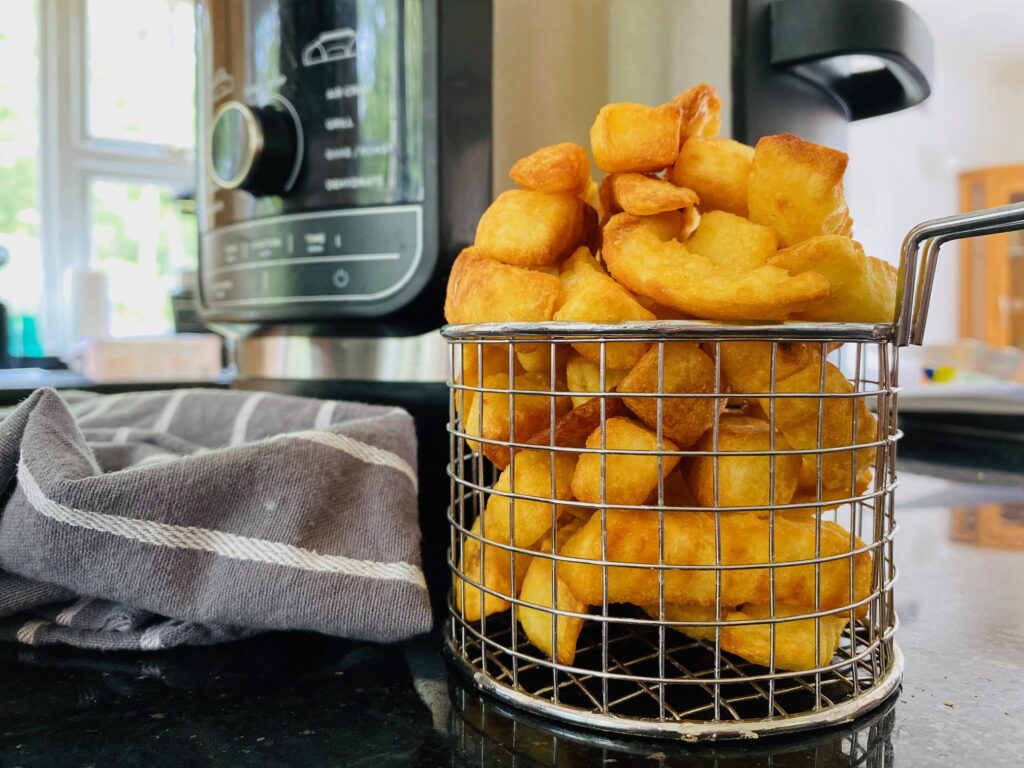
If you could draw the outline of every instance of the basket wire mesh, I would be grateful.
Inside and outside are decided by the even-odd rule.
[[[910,305],[926,306],[939,243],[958,237],[1024,227],[1024,205],[919,224],[903,246],[895,323],[882,325],[809,323],[744,326],[695,321],[664,321],[618,325],[494,323],[445,327],[450,354],[449,564],[453,579],[446,633],[449,654],[480,688],[525,709],[582,725],[633,734],[698,739],[747,737],[841,722],[877,706],[899,686],[903,660],[893,638],[898,624],[893,602],[897,420],[898,346],[923,333],[925,314]],[[666,358],[682,345],[702,351],[713,367],[713,385],[692,391],[666,386]],[[740,458],[767,470],[766,495],[745,504],[725,503],[737,475],[721,477]],[[656,357],[655,385],[623,390],[620,374],[608,364],[637,346]],[[767,447],[724,446],[725,424],[738,413],[753,414],[767,425]],[[678,413],[707,408],[714,414],[702,440],[679,448],[666,434]],[[655,442],[641,447],[609,444],[610,426],[621,414],[642,421]],[[594,420],[586,441],[563,438],[568,398],[588,407]],[[699,462],[711,480],[710,499],[679,492],[676,464],[693,474]],[[569,388],[561,371],[570,352],[590,359],[594,373],[588,385]],[[524,573],[537,564],[546,570],[549,592],[523,599]],[[626,498],[616,487],[654,475],[655,483],[645,498]],[[547,460],[546,489],[515,468],[538,459]],[[735,372],[747,365],[765,373],[758,386],[738,387]],[[804,496],[778,489],[792,471],[797,456]],[[525,634],[524,619],[542,615],[551,637]],[[585,463],[598,493],[577,494],[576,479]],[[559,477],[559,465],[575,460],[571,494]],[[917,249],[927,245],[918,277]],[[648,596],[632,599],[629,584]],[[794,370],[794,349],[805,354]],[[572,547],[590,536],[591,548]]]

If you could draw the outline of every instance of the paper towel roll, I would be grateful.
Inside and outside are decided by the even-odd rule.
[[[108,278],[106,273],[98,270],[73,269],[70,276],[71,310],[75,338],[105,338],[109,335],[110,321],[110,309],[108,297]]]

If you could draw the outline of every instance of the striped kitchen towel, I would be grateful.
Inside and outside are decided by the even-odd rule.
[[[227,641],[268,629],[300,629],[365,640],[396,641],[430,630],[431,612],[420,560],[414,426],[403,409],[250,392],[185,389],[100,396],[40,390],[4,415],[0,428],[0,638],[31,644],[56,643],[107,649],[150,649]]]

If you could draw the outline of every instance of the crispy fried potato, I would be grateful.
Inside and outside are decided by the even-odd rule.
[[[606,218],[623,210],[629,213],[643,216],[659,214],[664,212],[696,207],[700,202],[696,193],[689,189],[675,185],[662,179],[644,174],[627,172],[607,175],[602,181],[599,193],[603,208],[606,212]]]
[[[839,397],[821,398],[813,396],[778,398],[775,407],[776,425],[794,449],[813,450],[818,446],[818,424],[819,404],[822,404],[821,448],[835,448],[872,442],[877,439],[877,420],[868,408],[863,398]],[[819,455],[821,460],[820,468],[823,488],[830,490],[849,489],[851,476],[852,451],[837,451],[818,454],[803,454],[800,485],[805,488],[816,487]],[[777,382],[776,389],[779,393],[818,393],[820,383],[820,367],[812,364]],[[824,392],[849,395],[855,388],[834,364],[826,362]],[[871,466],[875,456],[875,447],[856,449],[856,474]],[[855,406],[857,410],[857,427],[855,439],[853,433],[853,416]],[[767,412],[769,404],[762,400],[762,406]]]
[[[466,621],[478,621],[482,615],[491,615],[508,609],[510,605],[506,598],[516,596],[527,574],[531,556],[515,552],[515,567],[514,571],[516,590],[511,589],[513,575],[512,554],[509,550],[491,545],[482,545],[480,541],[467,536],[464,541],[459,568],[465,579],[453,574],[453,591],[457,609]],[[473,534],[480,535],[481,518],[478,517],[471,528]],[[474,581],[498,594],[483,591],[470,584],[467,579]],[[486,535],[490,539],[491,535],[489,530]]]
[[[628,289],[699,318],[727,320],[780,320],[806,308],[828,296],[828,280],[814,271],[792,276],[777,267],[765,266],[739,273],[729,273],[717,267],[711,259],[692,253],[677,240],[663,240],[659,232],[660,226],[648,218],[622,213],[612,217],[604,231],[603,259],[611,275]]]
[[[682,117],[681,122],[680,145],[693,137],[710,138],[718,136],[721,125],[721,115],[722,103],[718,93],[714,86],[702,82],[691,87],[674,98],[673,103],[680,108]]]
[[[604,513],[608,562],[651,564],[659,563],[658,511],[609,509]],[[664,563],[679,565],[713,565],[715,561],[715,512],[687,512],[661,515],[664,525]],[[823,610],[840,609],[868,596],[871,583],[871,555],[865,551],[850,557],[842,557],[820,563],[820,604]],[[768,564],[769,522],[747,513],[719,514],[722,564]],[[608,602],[626,602],[642,605],[656,604],[659,599],[659,576],[658,569],[608,566]],[[775,519],[774,560],[775,564],[815,558],[817,518],[809,517],[796,519],[781,517]],[[716,601],[716,576],[713,568],[697,570],[664,570],[664,599],[668,602],[714,606]],[[769,602],[770,568],[728,569],[721,572],[721,601],[723,605]],[[774,567],[776,605],[815,605],[815,564]],[[579,600],[590,605],[602,603],[602,566],[575,562],[562,562],[557,572]],[[571,558],[602,559],[602,513],[597,512],[566,544],[562,552]],[[850,552],[850,533],[833,521],[821,521],[821,557],[828,557]],[[849,594],[851,566],[853,570],[853,595]],[[864,543],[855,539],[855,547],[862,548]]]
[[[732,392],[755,396],[768,394],[771,390],[771,366],[772,346],[771,342],[736,341],[719,343],[722,375]],[[780,342],[776,344],[775,378],[776,382],[812,365],[817,369],[820,364],[821,345],[801,342]],[[767,417],[767,399],[759,403]]]
[[[893,266],[879,259],[866,256],[861,245],[847,236],[825,235],[811,238],[777,252],[767,261],[772,265],[785,269],[792,275],[813,269],[829,279],[830,294],[827,299],[798,313],[794,318],[812,321],[886,323],[894,321],[897,271]]]
[[[719,418],[717,471],[718,475],[718,504],[715,503],[715,459],[710,456],[696,456],[690,461],[688,475],[689,486],[702,505],[710,507],[761,506],[769,505],[772,484],[770,479],[772,459],[768,456],[734,456],[729,453],[744,451],[767,451],[772,449],[770,430],[767,422],[745,416],[723,415]],[[774,504],[781,505],[790,503],[797,489],[802,461],[798,453],[775,456]],[[714,449],[714,431],[710,428],[695,446],[698,450],[710,451]],[[781,434],[776,432],[774,450],[790,450],[789,444]]]
[[[461,355],[461,373],[457,370],[454,375],[457,383],[476,388],[481,380],[481,370],[484,377],[501,373],[507,374],[509,365],[508,344],[504,343],[467,342],[460,345]],[[471,404],[475,393],[468,390],[453,390],[456,413],[460,413]],[[524,370],[516,358],[513,358],[513,371],[518,374]]]
[[[593,253],[598,253],[601,248],[603,240],[603,233],[598,213],[596,209],[588,204],[585,204],[583,208],[583,233],[581,244]]]
[[[546,374],[527,372],[514,377],[514,387],[510,387],[510,377],[503,372],[484,377],[484,386],[491,389],[511,389],[537,391],[537,395],[510,395],[506,392],[474,392],[463,420],[468,445],[475,451],[480,444],[471,437],[505,442],[510,440],[509,400],[513,398],[515,442],[524,442],[538,432],[550,426],[552,397],[555,401],[555,416],[560,416],[570,411],[571,403],[568,397],[543,394],[552,391],[550,380]],[[488,443],[483,443],[482,451],[494,464],[503,469],[509,465],[509,447]]]
[[[663,507],[701,507],[700,503],[693,494],[687,482],[685,475],[682,470],[684,466],[682,462],[677,468],[664,479],[662,491],[663,497]],[[647,500],[646,504],[653,506],[659,505],[658,489],[654,488]]]
[[[795,671],[807,670],[828,664],[835,655],[849,616],[831,615],[820,618],[820,655],[815,662],[815,620],[809,619],[775,622],[775,669]],[[720,642],[723,650],[765,667],[771,664],[771,623],[756,624],[723,626],[720,632]],[[665,621],[715,622],[716,618],[715,606],[665,604]],[[722,611],[722,619],[731,622],[770,618],[770,605],[747,604],[737,609]],[[715,626],[674,626],[676,630],[692,638],[708,642],[715,642]],[[814,612],[812,606],[776,606],[775,617],[782,618]],[[653,617],[658,618],[658,606],[645,606],[645,611]]]
[[[570,258],[563,273],[562,292],[559,298],[559,306],[554,315],[554,320],[599,323],[619,323],[627,321],[655,320],[655,316],[640,305],[629,292],[601,270],[589,255],[581,249]],[[632,367],[649,346],[643,342],[614,342],[605,345],[605,369],[624,369]],[[576,351],[593,362],[601,363],[601,344],[580,342],[572,345]]]
[[[539,267],[556,265],[582,243],[584,237],[586,204],[573,194],[514,189],[501,193],[482,215],[477,227],[474,249],[482,255],[519,267]]]
[[[704,214],[697,229],[686,241],[686,247],[691,252],[706,257],[721,271],[742,272],[759,268],[769,263],[769,257],[776,253],[777,245],[776,237],[770,228],[755,224],[739,216],[722,211],[711,211]],[[799,271],[810,271],[810,267]]]
[[[598,184],[593,179],[588,176],[587,184],[585,189],[579,196],[584,203],[593,208],[597,209],[599,202]]]
[[[605,494],[602,500],[602,456],[596,453],[581,454],[573,476],[572,491],[578,500],[590,503],[616,505],[642,505],[659,482],[659,459],[655,453],[659,448],[656,434],[629,418],[617,417],[605,420],[605,449],[651,452],[651,455],[625,455],[611,454],[605,456]],[[661,461],[661,477],[668,476],[679,462],[680,456],[662,456]],[[602,430],[598,426],[587,439],[585,447],[593,449],[602,448]],[[663,438],[661,451],[674,451],[678,448],[670,439]]]
[[[559,279],[555,276],[513,266],[481,256],[471,248],[462,252],[453,265],[448,282],[445,309],[446,320],[451,323],[499,322],[506,321],[542,322],[552,318],[559,292]]]
[[[695,343],[674,342],[665,344],[661,362],[663,387],[660,391],[666,395],[705,394],[714,393],[715,377],[713,361]],[[683,449],[691,447],[714,422],[715,399],[708,397],[664,397],[661,401],[662,433]],[[658,416],[658,398],[646,397],[629,397],[633,393],[658,393],[659,353],[658,346],[654,344],[619,384],[617,391],[621,394],[627,407],[652,430],[657,430]],[[724,406],[724,398],[719,405]]]
[[[584,447],[587,438],[601,424],[601,400],[592,398],[558,419],[555,426],[554,446],[578,448]],[[625,407],[620,398],[605,398],[604,419],[609,419],[625,412]],[[550,429],[545,429],[531,437],[526,443],[539,446],[551,446]]]
[[[551,351],[554,346],[554,363],[555,379],[564,379],[565,364],[572,351],[569,345],[538,342],[536,343],[519,343],[515,345],[515,355],[518,363],[525,371],[542,373],[550,378],[552,365]]]
[[[823,487],[820,502],[817,496],[816,472],[813,477],[808,477],[805,473],[801,473],[801,481],[810,481],[808,486],[799,485],[791,503],[806,503],[811,506],[786,510],[785,514],[798,515],[812,515],[817,514],[821,511],[829,511],[837,508],[840,500],[864,494],[870,485],[873,477],[871,468],[862,470],[857,474],[852,495],[848,483],[843,487],[832,489]]]
[[[605,375],[604,390],[601,386],[599,365],[578,353],[573,353],[566,363],[566,379],[568,390],[575,392],[609,392],[614,390],[623,377],[627,374],[626,370],[606,368]],[[574,407],[578,407],[593,399],[592,397],[573,395],[572,400]]]
[[[554,580],[555,567],[550,559],[535,556],[531,561],[519,594],[520,599],[547,609],[520,606],[517,610],[517,617],[525,633],[533,644],[550,658],[564,664],[573,664],[578,637],[583,627],[584,618],[560,615],[557,619],[557,655],[552,644],[553,614],[550,610],[553,604],[560,610],[586,614],[588,606],[575,598],[568,586],[560,579]],[[584,520],[575,518],[557,526],[558,548],[560,552],[566,541],[582,526]],[[551,539],[544,539],[540,551],[551,552]]]
[[[514,466],[503,470],[494,485],[483,512],[484,523],[481,528],[487,540],[502,543],[511,543],[513,529],[515,534],[514,545],[521,547],[531,547],[550,530],[553,519],[565,513],[568,507],[557,502],[572,500],[571,482],[576,464],[576,455],[566,452],[538,449],[522,449],[516,452]],[[507,493],[538,497],[548,501],[534,501],[517,497],[512,511],[512,500]],[[554,499],[552,499],[552,462],[554,467]]]
[[[812,237],[831,234],[849,236],[853,227],[844,196],[842,179],[848,162],[848,156],[840,151],[802,140],[791,133],[762,137],[756,146],[749,177],[748,200],[749,218],[756,223],[771,227],[778,233],[780,245],[790,246]],[[702,190],[694,187],[703,198]]]
[[[544,147],[515,162],[509,172],[509,178],[525,189],[547,192],[566,192],[578,196],[583,195],[591,182],[590,173],[590,163],[586,150],[578,144],[567,142]]]
[[[596,165],[605,173],[628,172],[657,172],[673,164],[678,154],[681,118],[681,109],[672,103],[654,107],[631,103],[611,103],[601,108],[590,130],[591,149]]]
[[[691,189],[701,198],[701,211],[719,210],[746,217],[748,213],[748,183],[754,152],[752,147],[727,139],[693,137],[684,143],[670,174],[670,180],[674,184]]]

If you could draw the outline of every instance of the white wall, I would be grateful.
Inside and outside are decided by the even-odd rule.
[[[904,233],[918,221],[958,212],[957,176],[959,172],[989,165],[1024,162],[1024,3],[1019,0],[973,0],[967,3],[944,0],[904,0],[919,13],[930,29],[936,47],[932,97],[915,109],[851,124],[848,150],[851,160],[846,179],[847,198],[854,221],[854,234],[872,254],[897,262]],[[942,254],[928,326],[926,343],[946,343],[958,338],[958,289],[957,248],[948,246]]]

